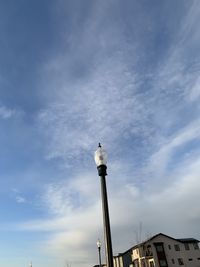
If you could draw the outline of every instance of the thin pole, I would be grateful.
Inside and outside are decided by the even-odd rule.
[[[105,176],[103,175],[100,176],[101,184],[102,203],[103,216],[104,226],[104,235],[106,251],[106,257],[107,267],[113,267],[113,254],[112,247],[111,234],[110,225],[109,214],[108,203],[107,192]]]
[[[103,266],[101,264],[101,247],[98,247],[99,261],[99,267]]]

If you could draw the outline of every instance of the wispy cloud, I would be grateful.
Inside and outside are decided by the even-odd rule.
[[[200,129],[199,124],[200,122],[198,118],[196,121],[194,121],[185,127],[180,130],[172,136],[166,142],[161,145],[158,151],[151,155],[149,164],[153,170],[154,169],[156,168],[157,175],[161,177],[167,172],[168,173],[167,169],[175,153],[181,149],[182,149],[182,155],[179,156],[179,164],[181,163],[184,158],[185,154],[187,156],[189,152],[188,150],[184,149],[187,145],[196,140],[197,142],[200,138]],[[197,148],[199,147],[191,149],[196,156],[196,149],[200,150]]]
[[[22,204],[20,203],[25,203],[28,201],[26,199],[22,194],[19,189],[15,188],[14,188],[10,191],[12,191],[12,195],[13,195],[17,203]]]
[[[16,196],[16,201],[19,203],[25,203],[26,201],[24,197],[20,196]]]
[[[3,119],[9,119],[15,116],[19,113],[17,110],[8,108],[4,106],[0,106],[0,118]]]
[[[89,20],[93,21],[93,17],[88,17],[86,23],[82,26],[83,34],[76,36],[76,40],[70,38],[71,47],[77,48],[76,57],[80,57],[76,65],[83,69],[87,69],[81,58],[83,48],[88,52],[87,45],[90,44],[90,52],[98,51],[90,66],[92,71],[81,76],[76,69],[72,80],[72,64],[74,60],[73,56],[69,58],[67,50],[60,56],[53,58],[46,67],[45,72],[51,75],[49,79],[51,83],[46,86],[52,88],[53,97],[50,105],[39,114],[38,122],[43,132],[47,133],[49,146],[48,158],[62,157],[68,160],[83,156],[82,152],[91,151],[99,140],[104,142],[108,148],[115,149],[118,143],[122,138],[125,144],[132,140],[137,140],[136,145],[140,144],[147,154],[146,148],[158,150],[160,143],[165,142],[169,134],[175,134],[176,127],[185,127],[188,122],[189,118],[197,116],[197,111],[189,112],[190,104],[187,99],[193,99],[198,93],[198,78],[200,69],[195,57],[191,57],[190,62],[187,61],[186,55],[189,49],[184,42],[180,43],[180,39],[198,32],[197,27],[192,27],[193,31],[187,30],[191,21],[198,21],[197,3],[192,5],[187,17],[182,21],[181,28],[176,32],[177,36],[166,54],[158,60],[157,66],[145,73],[138,68],[138,55],[142,53],[139,43],[135,39],[131,47],[126,37],[123,26],[117,30],[118,21],[111,29],[98,28],[103,21],[105,9],[98,9],[98,5],[94,5],[95,23],[90,25]],[[89,42],[98,31],[97,39],[103,38],[107,41],[107,35],[116,28],[116,38],[112,38],[105,48],[101,43]],[[198,40],[187,37],[188,43],[195,46]],[[180,119],[186,111],[185,122]],[[110,47],[116,48],[109,55]],[[82,48],[79,47],[78,43],[82,43]],[[89,24],[92,29],[87,29]]]

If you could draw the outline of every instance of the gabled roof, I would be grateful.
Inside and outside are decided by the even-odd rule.
[[[117,254],[119,255],[115,255],[114,258],[116,258],[124,255],[130,252],[131,254],[132,249],[136,246],[134,246],[130,248],[124,252],[120,253]]]
[[[182,239],[176,239],[180,242],[185,243],[199,243],[200,241],[196,239],[192,238],[186,238]]]
[[[158,233],[160,234],[157,234],[153,236],[145,241],[135,246],[136,247],[140,246],[148,242],[161,235],[165,237],[169,238],[182,243],[199,243],[200,241],[196,239],[192,238],[188,238],[178,239],[171,237],[162,233]]]

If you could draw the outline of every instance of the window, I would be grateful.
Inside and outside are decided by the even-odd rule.
[[[139,263],[138,260],[134,260],[133,262],[133,266],[138,267],[139,267]]]
[[[200,260],[200,258],[196,258],[199,260]]]
[[[160,260],[160,266],[163,267],[167,266],[167,264],[166,260]]]
[[[156,248],[157,251],[159,252],[163,252],[163,246],[161,245],[157,245]]]
[[[193,243],[194,250],[195,249],[199,249],[199,247],[197,243]]]
[[[175,260],[173,259],[172,258],[172,263],[175,264]]]
[[[171,245],[168,245],[169,250],[171,250]]]
[[[183,260],[182,258],[178,258],[178,261],[179,265],[184,265]]]
[[[136,260],[134,260],[133,264],[135,267],[139,267],[139,264],[138,259]]]
[[[154,262],[152,261],[148,262],[150,263],[150,267],[154,267]]]
[[[180,251],[180,248],[178,244],[175,244],[174,247],[176,251]]]
[[[191,258],[189,258],[188,261],[193,261],[193,259]]]
[[[146,252],[146,256],[151,256],[152,254],[151,245],[148,245],[147,248]]]
[[[146,267],[146,264],[144,259],[141,260],[141,265],[142,267]]]
[[[189,250],[189,245],[190,244],[186,243],[183,245],[185,246],[185,250]]]

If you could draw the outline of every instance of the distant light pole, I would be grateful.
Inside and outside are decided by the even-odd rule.
[[[112,243],[111,236],[110,223],[109,216],[108,201],[107,196],[106,181],[105,177],[107,174],[106,169],[107,171],[107,165],[106,167],[107,159],[107,155],[106,151],[102,148],[100,143],[99,142],[99,146],[95,154],[95,160],[97,167],[99,177],[100,175],[101,185],[102,207],[103,212],[104,232],[105,245],[106,259],[107,267],[113,267],[113,258]]]
[[[98,238],[97,243],[98,252],[99,260],[99,267],[103,266],[101,264],[101,242]]]

